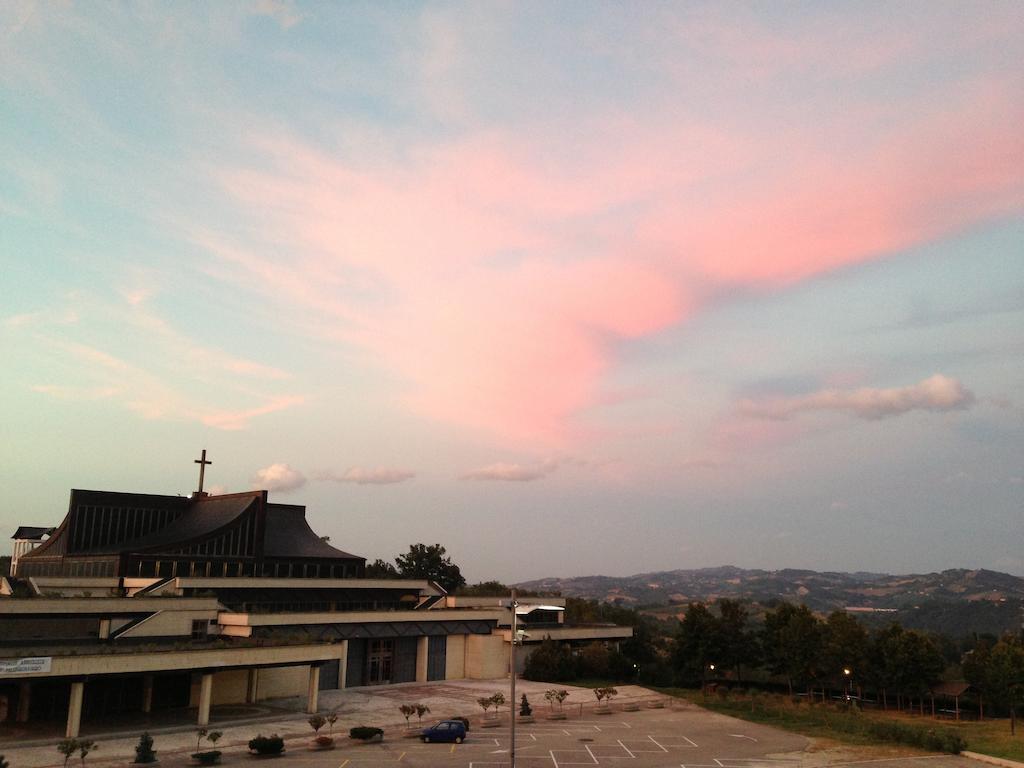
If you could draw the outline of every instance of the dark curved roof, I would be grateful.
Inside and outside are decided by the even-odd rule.
[[[261,496],[260,491],[246,494],[235,494],[194,499],[187,512],[170,524],[158,531],[141,538],[114,547],[112,551],[146,551],[165,547],[208,536],[231,523],[246,513],[256,504]]]
[[[264,555],[270,557],[344,558],[364,560],[364,558],[339,550],[322,540],[310,527],[305,517],[305,508],[297,506],[268,504],[266,508],[266,530],[264,544]]]

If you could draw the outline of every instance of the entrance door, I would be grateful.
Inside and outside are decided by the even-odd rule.
[[[368,673],[366,683],[370,685],[391,683],[394,652],[394,641],[390,639],[375,639],[369,641],[368,658]]]

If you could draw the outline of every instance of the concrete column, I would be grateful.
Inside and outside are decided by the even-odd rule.
[[[416,682],[427,682],[428,649],[428,644],[429,640],[427,636],[422,636],[417,639],[416,666]]]
[[[248,670],[246,703],[254,704],[258,701],[259,668],[253,668]]]
[[[109,639],[111,628],[111,622],[110,618],[100,619],[98,634],[98,639]]]
[[[198,715],[197,724],[201,727],[209,724],[211,702],[212,700],[212,685],[213,673],[204,673],[201,679],[200,694],[198,708]]]
[[[24,723],[28,722],[31,702],[31,685],[30,681],[21,681],[19,685],[19,691],[16,721],[20,723]]]
[[[320,674],[320,667],[316,665],[310,665],[308,689],[306,713],[315,714],[318,708],[319,682]]]
[[[148,714],[152,712],[152,704],[154,680],[154,676],[151,674],[145,674],[143,678],[142,707],[142,712]]]
[[[338,689],[340,690],[346,688],[347,678],[347,667],[348,645],[348,639],[341,641],[340,645],[341,649],[340,653],[339,662]]]
[[[70,693],[66,734],[66,738],[78,738],[80,731],[82,708],[84,693],[84,681],[75,681],[70,684]]]

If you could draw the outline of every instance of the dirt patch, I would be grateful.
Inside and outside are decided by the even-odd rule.
[[[810,743],[802,754],[806,756],[813,756],[812,762],[823,764],[843,763],[864,760],[877,760],[919,756],[930,754],[908,746],[895,744],[889,745],[859,745],[840,742],[832,739],[819,737],[810,737]],[[789,757],[798,757],[802,753],[791,753]]]

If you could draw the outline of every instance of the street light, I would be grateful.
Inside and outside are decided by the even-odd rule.
[[[843,670],[846,682],[846,702],[849,703],[851,698],[851,675],[852,671],[850,668],[844,667]]]
[[[510,641],[510,700],[509,704],[510,720],[510,768],[515,768],[515,746],[516,666],[517,620],[517,611],[518,605],[516,590],[512,588],[510,601],[512,610]]]

